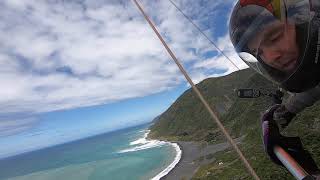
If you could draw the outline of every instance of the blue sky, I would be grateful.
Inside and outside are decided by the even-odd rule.
[[[0,91],[0,158],[62,143],[85,137],[151,121],[155,117],[167,109],[189,86],[135,6],[131,1],[102,0],[80,1],[34,1],[5,0],[0,2],[1,11],[0,16]],[[191,76],[192,80],[197,83],[206,78],[225,75],[237,70],[230,62],[213,48],[205,38],[167,1],[145,1],[141,1],[147,12],[155,22],[159,30]],[[199,25],[240,68],[247,68],[234,52],[228,36],[227,23],[234,0],[201,1],[183,0],[176,0],[177,5]]]

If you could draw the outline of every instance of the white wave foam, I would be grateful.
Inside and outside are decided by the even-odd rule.
[[[182,152],[179,146],[175,143],[171,143],[172,147],[173,145],[175,149],[177,154],[176,155],[174,160],[167,168],[162,171],[157,175],[150,180],[160,180],[160,178],[164,177],[166,175],[177,165],[181,158]]]
[[[155,140],[148,140],[146,139],[148,134],[150,131],[151,130],[147,130],[143,137],[130,143],[131,146],[135,146],[135,147],[130,148],[119,151],[117,152],[120,153],[134,152],[137,151],[144,150],[148,149],[162,146],[168,144],[167,142]],[[136,145],[141,145],[139,146]]]
[[[144,138],[141,138],[135,141],[131,142],[130,141],[130,145],[132,145],[145,144],[149,142]]]
[[[163,141],[155,140],[148,140],[146,139],[150,130],[146,130],[145,132],[146,132],[143,137],[134,141],[130,142],[130,145],[135,147],[122,150],[117,153],[122,153],[133,152],[148,149],[158,147],[165,145],[171,145],[175,148],[176,154],[174,161],[162,171],[150,180],[159,180],[166,175],[177,165],[181,158],[182,152],[178,144],[176,143],[172,143]],[[141,146],[136,146],[136,145],[140,145]]]
[[[148,134],[150,131],[151,130],[146,130],[144,136],[141,138],[132,142],[130,142],[130,145],[133,145],[144,144],[148,143],[148,140],[146,139]]]
[[[166,144],[167,144],[167,143],[163,141],[151,140],[152,141],[147,141],[147,143],[143,145],[127,149],[125,149],[118,152],[120,153],[133,152],[137,151],[144,150],[148,149],[162,146]]]

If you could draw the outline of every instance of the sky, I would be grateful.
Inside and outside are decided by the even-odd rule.
[[[190,87],[164,48],[131,0],[48,0],[44,1],[28,0],[2,0],[0,4],[0,64],[0,158],[6,157],[33,150],[67,142],[86,137],[148,122],[163,112],[186,90]],[[140,0],[143,6],[174,53],[184,66],[194,82],[198,83],[206,78],[226,75],[238,69],[234,66],[211,45],[182,15],[168,0]],[[211,38],[238,67],[242,69],[247,67],[234,52],[228,36],[228,21],[234,0],[173,0],[177,5]]]

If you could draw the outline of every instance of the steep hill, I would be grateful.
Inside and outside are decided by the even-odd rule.
[[[246,69],[223,77],[206,79],[197,85],[211,106],[218,112],[224,124],[233,137],[245,137],[240,146],[242,150],[249,160],[258,174],[263,179],[293,179],[285,170],[273,164],[265,155],[263,151],[261,138],[260,117],[261,112],[265,111],[272,103],[270,98],[266,97],[262,97],[255,99],[238,99],[234,91],[237,88],[258,88],[265,91],[275,89],[272,83],[250,70]],[[215,124],[198,99],[193,93],[190,88],[180,96],[171,106],[167,111],[162,114],[151,128],[150,137],[154,138],[170,140],[189,140],[203,142],[215,143],[225,141]],[[320,102],[312,107],[308,108],[296,117],[284,133],[288,135],[296,135],[300,136],[305,146],[311,153],[319,165],[320,159]],[[201,167],[193,179],[250,179],[243,166],[233,151],[230,149],[214,155],[215,159],[211,164]],[[220,161],[225,163],[223,166],[218,165]]]
[[[180,96],[171,106],[167,111],[162,114],[151,128],[150,137],[155,138],[171,140],[204,140],[204,138],[209,138],[217,135],[217,127],[200,101],[195,95],[191,89],[189,89]],[[244,69],[246,70],[239,71],[223,77],[207,79],[196,85],[197,86],[209,103],[221,117],[226,116],[226,118],[233,114],[227,113],[236,102],[241,103],[242,101],[236,98],[235,91],[238,88],[253,87],[267,89],[273,89],[272,84],[264,80],[260,75],[256,74],[251,69]],[[241,105],[241,108],[235,107],[241,112],[249,109],[242,109],[246,107]],[[245,103],[252,102],[252,100],[244,100]]]

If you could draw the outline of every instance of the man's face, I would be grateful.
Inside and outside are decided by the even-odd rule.
[[[278,21],[266,26],[263,31],[258,33],[255,37],[248,45],[249,49],[256,57],[259,56],[264,62],[272,67],[281,71],[289,73],[293,71],[297,65],[299,55],[299,51],[298,46],[296,40],[296,30],[294,25],[286,24]]]

